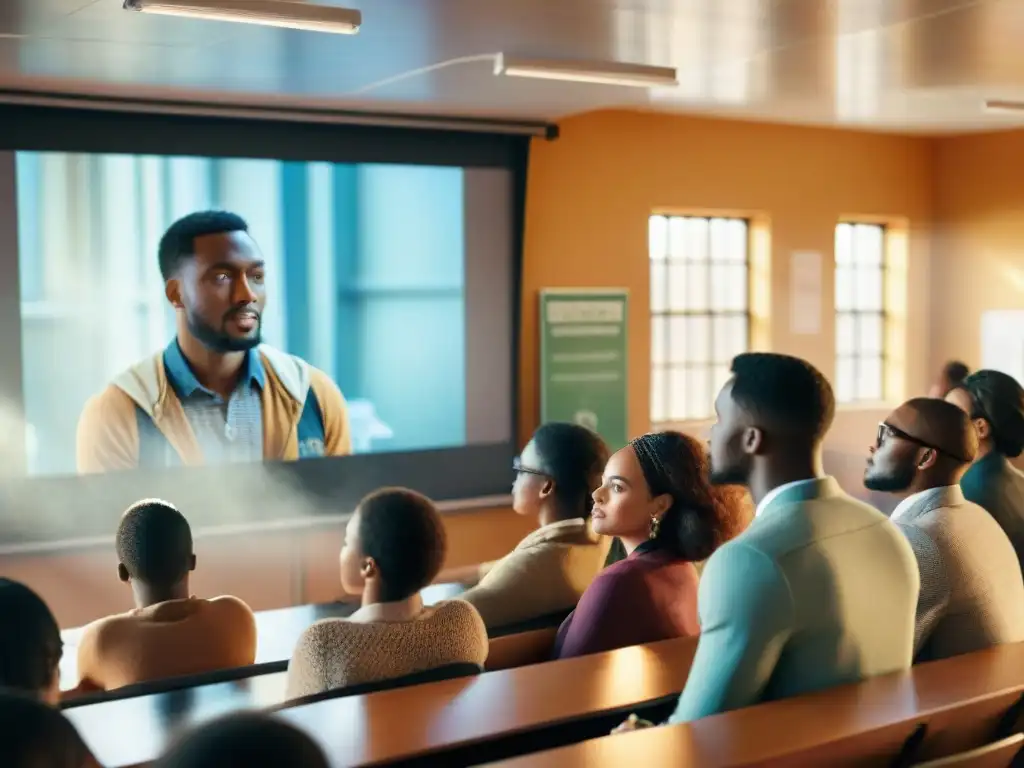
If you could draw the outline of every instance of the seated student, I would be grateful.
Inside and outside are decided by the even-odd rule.
[[[709,556],[724,541],[742,513],[738,498],[710,486],[707,477],[708,464],[705,449],[696,439],[674,431],[640,436],[608,459],[601,487],[594,492],[593,529],[600,534],[619,537],[628,557],[605,568],[595,579],[558,631],[554,651],[555,658],[566,658],[677,637],[697,635],[700,630],[697,614],[697,573],[694,563]]]
[[[748,529],[715,552],[706,564],[701,580],[699,601],[702,632],[686,685],[670,722],[685,722],[769,700],[785,698],[911,667],[919,578],[912,550],[898,530],[879,511],[848,496],[822,469],[822,442],[834,415],[834,395],[826,378],[805,360],[779,354],[745,353],[732,360],[732,375],[715,400],[717,419],[710,436],[712,482],[746,484],[758,507]],[[632,719],[618,728],[627,730],[651,724]]]
[[[0,726],[4,735],[0,744],[0,764],[6,768],[101,768],[72,724],[56,709],[35,697],[23,692],[0,690]]]
[[[226,596],[202,600],[190,594],[189,575],[196,565],[190,525],[177,509],[165,501],[151,499],[137,502],[124,513],[117,532],[118,577],[131,586],[136,609],[96,621],[84,628],[78,650],[78,670],[81,690],[108,690],[139,682],[250,665],[254,662],[257,642],[255,620],[250,608],[238,598]]]
[[[58,669],[63,647],[58,624],[45,602],[28,586],[0,577],[0,687],[24,692],[51,704],[57,704],[60,700],[59,673]]]
[[[573,608],[602,566],[605,555],[604,543],[589,529],[588,520],[593,501],[591,493],[600,483],[600,477],[609,453],[601,438],[583,426],[567,423],[548,423],[538,429],[515,463],[516,479],[513,488],[513,509],[517,514],[537,518],[541,526],[521,541],[510,554],[498,562],[481,567],[482,577],[478,584],[459,597],[476,607],[487,627],[503,626]]]
[[[484,664],[488,651],[487,631],[476,609],[462,600],[448,600],[425,608],[419,592],[435,579],[445,558],[446,540],[443,524],[431,500],[408,489],[386,487],[363,498],[347,525],[340,559],[341,585],[348,594],[362,596],[361,608],[346,619],[325,619],[314,624],[301,635],[288,668],[287,696],[294,698],[362,683],[387,680],[456,663]]]
[[[910,494],[896,508],[891,517],[909,541],[919,564],[921,585],[916,618],[915,661],[933,660],[984,649],[997,644],[1024,641],[1024,581],[1017,556],[1007,535],[991,515],[981,507],[966,500],[958,483],[977,453],[978,436],[966,413],[954,405],[939,399],[916,398],[899,407],[879,426],[875,445],[871,447],[864,480],[866,488],[885,492]]]
[[[996,370],[982,370],[970,375],[946,396],[946,400],[964,410],[972,420],[979,438],[979,450],[974,462],[961,479],[960,486],[966,499],[983,507],[995,518],[1013,544],[1019,561],[1024,569],[1024,474],[1010,463],[1009,459],[1018,458],[1024,449],[1024,388],[1012,377]]]
[[[311,737],[291,724],[265,713],[246,712],[224,716],[188,732],[168,749],[166,753],[154,763],[154,768],[254,768],[258,766],[298,768],[328,768],[329,763],[322,750]]]
[[[929,390],[928,397],[942,399],[953,389],[958,386],[969,375],[969,368],[962,362],[954,360],[950,361],[945,364],[936,381]]]

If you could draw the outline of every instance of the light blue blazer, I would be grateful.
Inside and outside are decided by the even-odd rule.
[[[700,639],[687,683],[670,722],[684,722],[768,700],[779,699],[907,668],[912,664],[916,608],[920,586],[917,563],[909,545],[894,524],[880,512],[846,494],[832,477],[787,486],[761,509],[746,531],[714,553],[706,564],[699,589]]]

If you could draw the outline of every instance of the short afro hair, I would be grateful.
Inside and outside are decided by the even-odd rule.
[[[294,726],[269,714],[256,712],[246,712],[224,716],[187,733],[154,763],[155,768],[248,768],[252,766],[290,766],[294,768],[328,768],[328,762],[322,750],[311,737]]]
[[[193,544],[190,526],[184,516],[170,503],[157,499],[148,499],[134,503],[123,515],[116,534],[116,549],[119,560],[126,568],[131,578],[153,585],[170,586],[181,580],[190,569],[193,552]]]
[[[164,280],[168,280],[176,274],[184,261],[195,255],[195,238],[209,235],[249,231],[247,222],[236,214],[224,211],[215,211],[211,210],[191,213],[177,220],[166,231],[160,241],[158,250],[160,271]]]
[[[825,436],[834,418],[835,402],[832,387],[824,375],[808,362],[796,357],[774,353],[752,352],[738,355],[733,360],[731,369],[733,376],[731,395],[734,401],[746,410],[769,420],[781,429],[817,443]]]
[[[404,600],[430,584],[441,570],[446,554],[446,536],[443,524],[433,502],[425,496],[405,488],[383,488],[365,497],[358,506],[360,521],[358,533],[364,555],[373,559],[380,570],[383,585],[382,600],[386,602]]]
[[[38,696],[49,688],[56,674],[62,653],[62,643],[59,627],[52,613],[42,598],[26,585],[12,580],[0,578],[0,686],[26,692]]]
[[[91,762],[91,755],[85,743],[74,727],[61,712],[37,699],[16,691],[0,691],[0,721],[4,724],[3,745],[4,765],[8,768],[34,768],[40,766],[51,766],[55,768],[82,768]]]

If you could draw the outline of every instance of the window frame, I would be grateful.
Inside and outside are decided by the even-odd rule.
[[[713,403],[723,370],[727,373],[731,360],[721,360],[716,357],[716,321],[723,318],[742,319],[744,343],[733,355],[750,349],[753,330],[752,242],[753,224],[749,216],[708,212],[674,212],[654,211],[648,218],[648,266],[651,295],[650,310],[651,345],[650,356],[650,418],[652,423],[673,423],[708,420],[714,416]],[[695,355],[687,354],[677,360],[673,353],[672,318],[703,318],[706,322],[705,357],[700,361]],[[673,303],[671,267],[704,264],[705,283],[701,290],[701,310]],[[706,232],[705,255],[701,261],[674,254],[670,233],[673,220],[704,220]],[[740,268],[744,277],[742,309],[724,309],[716,305],[714,266]],[[714,234],[712,225],[714,221],[738,222],[743,225],[743,259],[713,259]],[[703,374],[706,390],[710,396],[705,411],[690,412],[685,394],[680,408],[672,396],[674,374],[686,377]],[[666,230],[664,253],[656,258],[650,231],[655,218],[665,218]],[[658,262],[664,264],[660,303],[654,300],[656,266]],[[656,352],[654,327],[658,320],[664,321],[660,355]],[[656,391],[660,386],[662,411],[655,413]],[[693,348],[688,337],[685,347]],[[689,338],[690,327],[683,330]]]
[[[836,395],[837,405],[852,406],[883,402],[886,397],[886,382],[890,352],[888,338],[890,315],[887,298],[890,265],[889,252],[889,225],[884,221],[865,219],[840,219],[835,226],[833,244],[833,288],[835,329],[833,333]],[[880,261],[876,263],[857,260],[856,232],[858,227],[870,227],[878,230],[881,243]],[[858,306],[857,292],[859,285],[857,278],[858,270],[878,269],[878,309],[865,309]],[[877,317],[880,336],[877,351],[865,351],[860,336],[861,322],[864,317]],[[862,394],[860,377],[863,364],[868,360],[878,361],[878,393]],[[840,230],[843,226],[851,227],[849,264],[840,264],[838,246]],[[840,278],[844,269],[852,282],[850,307],[840,309],[838,299]],[[841,318],[850,318],[852,322],[852,339],[849,353],[844,353],[840,347]],[[851,363],[851,393],[846,396],[840,380],[841,363]]]

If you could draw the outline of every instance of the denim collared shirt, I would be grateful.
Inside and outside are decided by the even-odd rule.
[[[198,380],[184,357],[176,339],[165,350],[163,358],[168,381],[180,400],[203,453],[206,464],[245,462],[258,462],[263,460],[263,434],[261,393],[266,381],[260,354],[255,349],[248,352],[244,372],[235,390],[227,400],[203,386]],[[170,463],[177,463],[173,449],[168,445]]]

